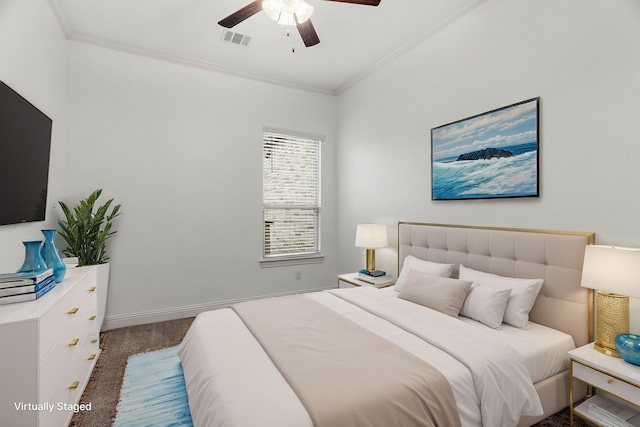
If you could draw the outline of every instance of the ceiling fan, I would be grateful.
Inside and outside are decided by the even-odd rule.
[[[303,0],[255,0],[217,23],[226,28],[231,28],[242,22],[262,10],[273,20],[283,25],[295,25],[297,28],[306,47],[314,46],[320,42],[319,38],[311,21],[310,18],[314,8],[308,4]],[[363,5],[378,6],[381,0],[324,0],[330,1]]]

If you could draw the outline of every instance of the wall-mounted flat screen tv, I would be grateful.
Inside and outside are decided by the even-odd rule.
[[[0,225],[12,224],[45,220],[52,125],[52,120],[20,95],[4,83],[0,81]]]

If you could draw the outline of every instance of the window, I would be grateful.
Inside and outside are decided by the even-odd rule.
[[[320,256],[320,252],[321,172],[321,145],[322,137],[312,136],[297,136],[286,134],[280,131],[265,129],[263,137],[263,218],[264,224],[263,255],[265,261],[299,258],[308,258]]]

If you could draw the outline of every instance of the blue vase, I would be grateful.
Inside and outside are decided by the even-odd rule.
[[[56,230],[51,229],[49,230],[41,230],[45,238],[44,242],[41,249],[41,254],[46,264],[49,268],[53,268],[53,272],[56,284],[57,283],[61,282],[65,275],[66,271],[66,267],[55,245],[54,241]]]
[[[640,365],[640,336],[633,334],[621,334],[616,338],[615,342],[615,346],[618,353],[626,362],[636,365]]]
[[[41,247],[42,241],[25,241],[23,243],[25,247],[25,258],[22,266],[17,272],[33,272],[42,270],[48,268],[44,260],[41,255],[40,249]]]

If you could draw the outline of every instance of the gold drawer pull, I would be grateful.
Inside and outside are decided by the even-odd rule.
[[[88,358],[87,360],[94,360],[96,356],[96,354],[91,354]]]
[[[95,320],[96,318],[96,316],[94,315],[90,317],[89,320]]]
[[[608,384],[612,384],[613,382],[613,380],[612,379],[608,379],[607,382]]]
[[[68,310],[68,314],[76,314],[78,312],[79,308],[74,308],[69,311]]]
[[[74,381],[70,387],[69,385],[69,389],[76,389],[79,385],[80,384],[79,381]]]
[[[68,346],[74,346],[78,344],[79,340],[79,338],[76,338],[72,340],[71,343],[68,344]]]
[[[87,290],[90,292],[94,292],[96,289],[96,287],[92,287]]]
[[[98,340],[97,339],[93,339],[92,338],[91,343],[97,343]]]

